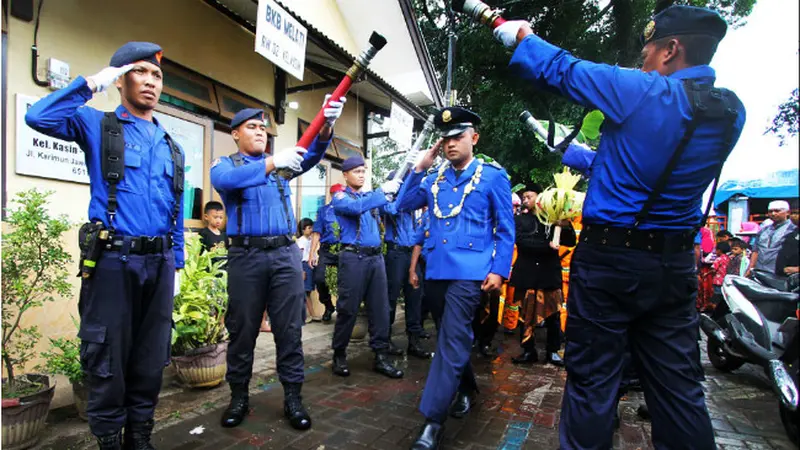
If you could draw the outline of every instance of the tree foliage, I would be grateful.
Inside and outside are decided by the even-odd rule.
[[[772,133],[777,135],[780,139],[780,145],[783,146],[788,138],[796,137],[799,129],[799,122],[798,109],[799,103],[797,87],[787,100],[779,106],[778,113],[774,118],[771,126],[767,129],[765,133]]]
[[[552,119],[563,124],[579,124],[585,110],[551,93],[537,90],[513,76],[507,68],[511,53],[494,40],[489,29],[457,13],[450,22],[444,0],[413,0],[419,25],[430,51],[432,61],[439,75],[441,85],[446,86],[448,39],[451,23],[457,37],[453,81],[456,92],[455,104],[471,108],[482,117],[478,151],[493,156],[509,171],[514,182],[538,182],[551,185],[553,175],[560,167],[560,155],[550,153],[518,120],[519,114],[528,109],[538,119]],[[529,20],[539,36],[583,59],[631,67],[636,65],[641,49],[638,42],[639,35],[655,11],[675,2],[660,0],[560,0],[488,0],[489,5],[506,9],[503,17]],[[716,8],[734,26],[741,26],[757,0],[691,0],[685,3]]]
[[[14,201],[19,207],[9,212],[6,220],[11,231],[2,235],[2,358],[9,385],[3,391],[4,398],[19,392],[18,382],[24,383],[18,373],[34,355],[34,349],[41,336],[37,326],[23,326],[22,317],[29,311],[70,293],[67,268],[72,259],[63,247],[63,234],[69,230],[70,224],[66,217],[52,217],[46,206],[48,197],[52,192],[41,192],[35,189],[18,193]]]

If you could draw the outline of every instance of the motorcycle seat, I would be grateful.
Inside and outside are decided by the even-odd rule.
[[[760,284],[742,277],[731,277],[731,283],[749,300],[754,304],[770,302],[779,303],[790,303],[795,304],[800,300],[800,296],[796,293],[780,291]]]

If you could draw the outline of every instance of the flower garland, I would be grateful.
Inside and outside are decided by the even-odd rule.
[[[439,169],[436,180],[434,182],[431,188],[431,193],[433,194],[434,204],[434,215],[440,219],[447,219],[457,216],[462,210],[466,197],[473,191],[480,181],[484,164],[482,160],[478,159],[477,161],[478,165],[473,175],[468,183],[465,187],[460,203],[453,208],[448,215],[443,215],[438,203],[438,194],[440,189],[439,184],[445,178],[444,176],[445,170],[451,165],[447,164],[443,164]]]

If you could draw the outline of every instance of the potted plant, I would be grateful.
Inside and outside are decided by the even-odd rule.
[[[67,377],[72,386],[73,396],[75,404],[79,417],[84,420],[89,420],[86,411],[88,400],[88,389],[85,383],[85,376],[80,361],[80,340],[76,338],[50,338],[50,349],[42,353],[45,363],[37,369],[51,375],[62,375]],[[78,323],[73,319],[77,329]]]
[[[227,273],[224,269],[226,250],[220,246],[205,252],[198,235],[192,235],[186,240],[187,256],[184,269],[182,270],[180,292],[174,299],[173,319],[175,326],[172,337],[172,363],[179,381],[190,387],[212,387],[218,385],[223,381],[226,371],[227,337],[224,318],[228,303],[227,290]]]
[[[55,382],[45,375],[20,373],[35,354],[35,347],[41,336],[36,326],[24,325],[22,319],[25,313],[46,303],[70,294],[67,269],[72,257],[62,248],[62,236],[71,226],[65,217],[52,218],[45,206],[50,192],[43,193],[33,189],[18,194],[14,202],[21,206],[15,210],[9,211],[6,219],[10,232],[2,234],[2,356],[5,377],[2,381],[2,448],[7,449],[23,449],[35,445],[45,424],[50,404],[54,394]]]

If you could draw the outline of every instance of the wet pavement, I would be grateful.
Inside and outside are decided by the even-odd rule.
[[[158,450],[286,449],[296,450],[361,449],[409,449],[423,419],[417,408],[430,362],[411,358],[401,358],[397,361],[406,374],[402,380],[390,380],[371,371],[372,357],[364,342],[352,345],[350,351],[351,377],[341,378],[331,374],[329,356],[321,335],[317,352],[307,352],[307,378],[303,390],[304,402],[312,416],[313,428],[305,432],[293,431],[282,416],[283,390],[274,378],[258,378],[251,387],[251,413],[242,425],[233,429],[223,429],[218,424],[229,391],[224,386],[208,391],[192,391],[180,411],[160,418],[153,441]],[[511,364],[511,357],[520,351],[515,337],[498,334],[495,340],[499,351],[495,358],[473,357],[481,393],[474,409],[464,420],[450,419],[446,424],[444,449],[558,449],[558,424],[566,371],[548,364],[519,367]],[[704,358],[707,379],[705,387],[719,449],[796,449],[786,438],[777,411],[778,401],[760,368],[746,366],[732,374],[721,374]],[[649,449],[650,423],[636,416],[636,409],[643,400],[642,392],[633,392],[621,402],[622,423],[614,439],[614,449]],[[59,441],[43,448],[93,448],[87,439],[75,442]],[[404,338],[397,336],[396,344],[405,344]],[[432,349],[436,338],[425,343]]]

